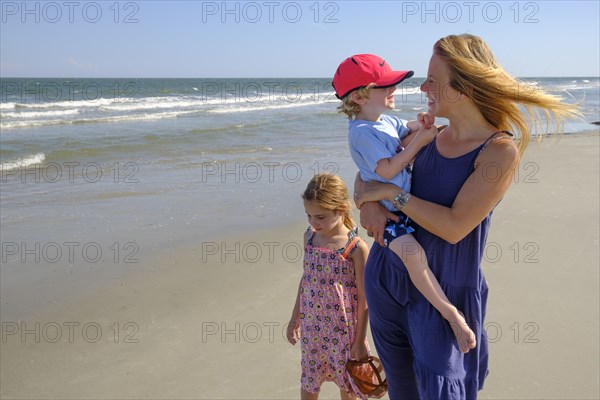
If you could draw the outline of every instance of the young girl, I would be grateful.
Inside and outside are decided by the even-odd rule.
[[[368,245],[358,237],[350,214],[351,206],[346,185],[339,177],[331,174],[318,174],[310,181],[302,196],[310,226],[304,235],[305,250],[304,261],[304,273],[300,281],[298,292],[287,332],[288,341],[293,345],[300,339],[302,352],[301,399],[317,399],[321,384],[325,381],[333,381],[339,386],[342,400],[363,397],[349,377],[345,367],[349,359],[362,360],[368,358],[369,352],[366,336],[368,313],[363,284],[364,267],[368,254]]]

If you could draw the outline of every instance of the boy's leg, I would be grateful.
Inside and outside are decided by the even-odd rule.
[[[415,271],[422,271],[428,268],[427,258],[423,249],[413,236],[410,234],[403,234],[403,235],[395,238],[388,245],[389,249],[393,251],[406,265],[410,272]]]
[[[475,334],[466,323],[465,318],[448,299],[440,286],[438,281],[429,268],[427,260],[423,249],[411,234],[406,234],[391,241],[388,247],[403,261],[414,285],[423,295],[449,323],[455,335],[460,351],[465,353],[476,346]]]

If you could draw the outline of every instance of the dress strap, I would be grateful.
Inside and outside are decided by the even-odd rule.
[[[315,231],[312,226],[310,226],[307,228],[307,232],[309,233],[308,239],[307,237],[307,243],[305,244],[312,246],[313,244],[312,242]]]
[[[505,135],[495,137],[497,134],[502,133],[506,134],[513,139],[514,135],[510,132],[505,130],[501,130],[493,133],[483,144],[476,157],[475,156],[475,160],[478,158],[482,151],[486,149],[489,145],[490,144],[502,139],[507,138],[507,136]]]
[[[505,135],[501,136],[493,137],[500,133],[508,134],[511,138],[515,136],[510,132],[505,130],[501,130],[493,133],[484,143],[482,148],[480,152],[484,150],[489,144],[506,137]]]
[[[341,254],[342,257],[346,259],[351,255],[356,248],[361,239],[358,235],[358,228],[356,227],[348,233],[349,239],[349,240]]]

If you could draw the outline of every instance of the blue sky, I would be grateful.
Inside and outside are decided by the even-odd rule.
[[[600,1],[457,1],[453,2],[393,1],[275,1],[235,2],[209,1],[9,1],[1,0],[0,77],[164,77],[229,78],[330,77],[344,57],[359,53],[374,53],[384,57],[395,69],[412,69],[419,78],[425,75],[433,43],[442,36],[459,33],[474,33],[484,38],[507,70],[517,76],[600,76]]]

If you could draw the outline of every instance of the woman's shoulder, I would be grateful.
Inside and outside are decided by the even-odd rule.
[[[493,163],[498,166],[510,165],[519,161],[520,157],[519,150],[511,133],[504,131],[500,131],[491,137],[483,146],[477,158],[477,164],[486,163]]]

